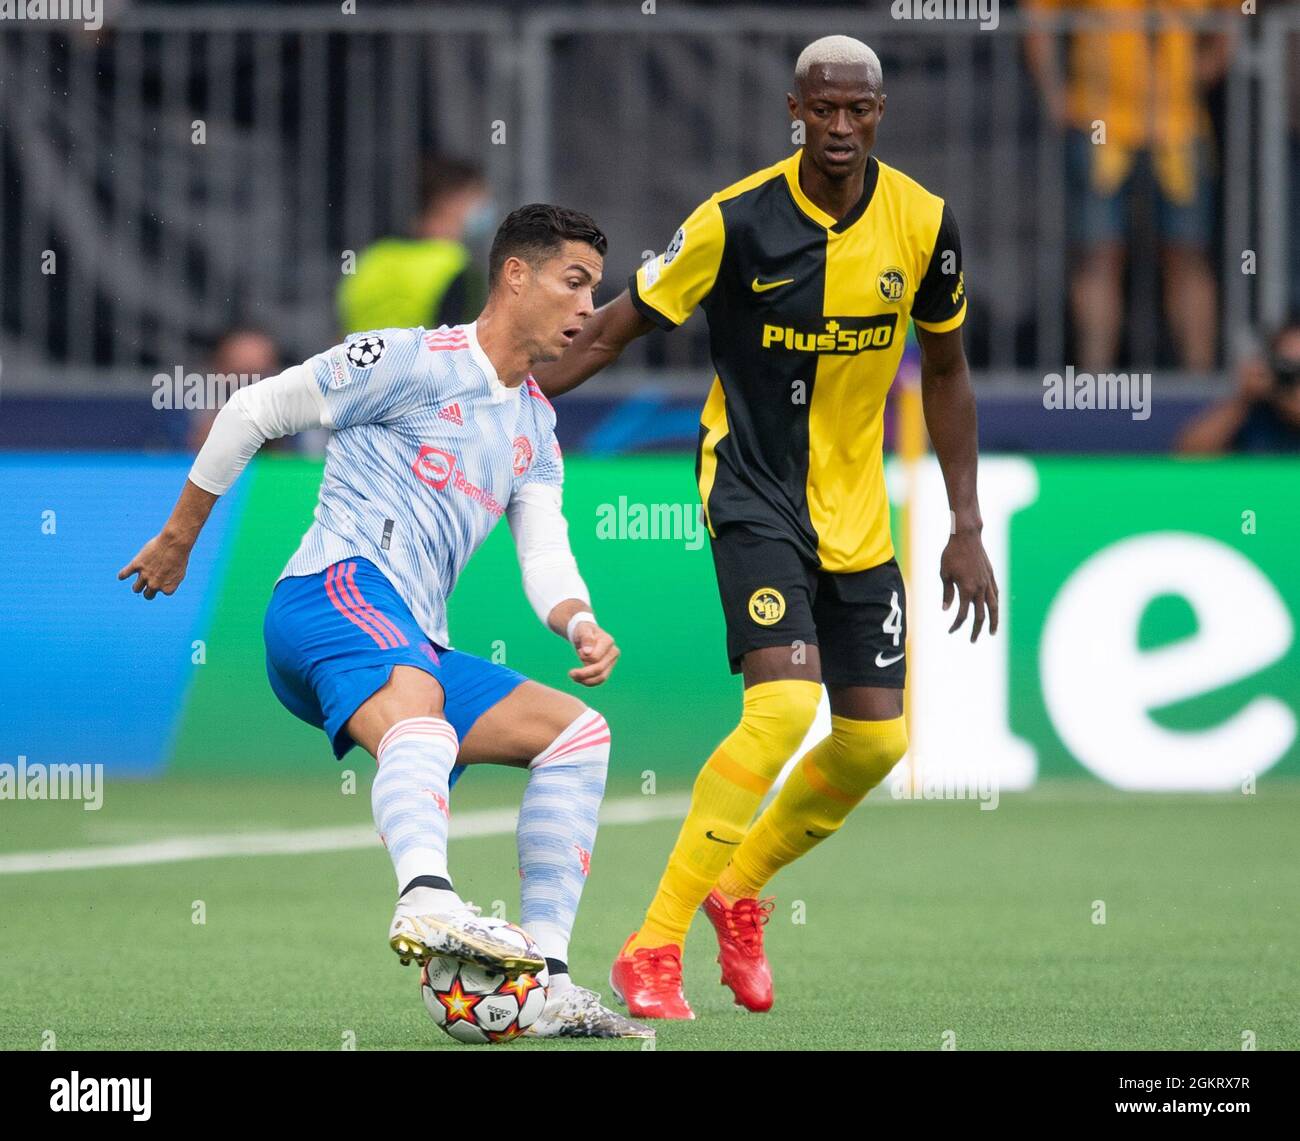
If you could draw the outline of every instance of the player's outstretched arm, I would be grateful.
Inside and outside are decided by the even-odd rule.
[[[533,377],[548,397],[553,397],[571,390],[614,361],[631,341],[656,327],[635,308],[627,289],[616,298],[592,314],[574,340],[557,360],[536,366],[532,370]]]
[[[999,616],[997,584],[981,539],[982,522],[976,488],[978,452],[976,406],[959,328],[938,334],[916,326],[922,354],[922,397],[926,424],[943,473],[953,522],[951,536],[941,558],[940,572],[944,590],[943,609],[948,610],[956,590],[960,603],[950,634],[964,623],[969,608],[974,610],[971,641],[978,639],[987,615],[990,635],[997,632]]]
[[[118,574],[119,581],[136,575],[132,590],[151,600],[159,593],[172,595],[184,578],[190,553],[217,499],[234,483],[245,466],[265,441],[312,428],[330,427],[323,396],[309,366],[299,365],[248,387],[239,389],[221,409],[166,525]]]
[[[133,590],[152,600],[158,593],[173,594],[185,575],[191,550],[218,497],[188,480],[166,524],[158,535],[148,541],[136,555],[118,574],[119,581],[136,574]]]
[[[569,544],[560,488],[554,484],[532,483],[521,486],[512,497],[507,509],[507,517],[518,555],[525,592],[541,622],[573,645],[582,665],[569,671],[570,679],[587,686],[599,685],[607,679],[621,653],[610,634],[599,626],[592,611],[589,592],[579,572]]]

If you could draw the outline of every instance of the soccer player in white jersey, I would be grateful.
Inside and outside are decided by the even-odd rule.
[[[446,858],[449,789],[464,766],[489,762],[529,768],[518,824],[523,926],[539,944],[552,980],[536,1036],[649,1037],[654,1032],[609,1010],[567,976],[569,938],[593,848],[610,747],[607,722],[575,697],[535,683],[507,668],[449,648],[445,604],[463,567],[504,513],[516,542],[526,595],[544,624],[574,644],[580,663],[569,677],[586,686],[606,680],[620,651],[597,622],[570,548],[561,503],[563,468],[552,408],[529,373],[534,363],[557,359],[593,311],[607,240],[588,215],[535,203],[514,211],[500,226],[489,257],[489,300],[476,321],[466,326],[382,330],[350,336],[345,343],[237,393],[220,412],[167,524],[118,575],[149,599],[176,591],[210,509],[266,440],[316,427],[331,430],[315,520],[277,583],[265,619],[268,675],[277,697],[295,715],[325,730],[338,757],[359,744],[379,762],[372,792],[374,820],[396,868],[399,898],[388,940],[404,964],[442,954],[514,975],[543,965],[500,942],[453,889]]]

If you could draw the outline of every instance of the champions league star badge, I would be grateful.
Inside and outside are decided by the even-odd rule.
[[[372,335],[367,335],[350,342],[347,348],[347,356],[350,363],[355,367],[364,369],[372,367],[379,362],[385,350],[385,344],[382,338]]]

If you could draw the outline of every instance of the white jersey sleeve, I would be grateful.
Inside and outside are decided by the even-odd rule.
[[[529,482],[516,489],[507,508],[507,516],[519,559],[525,593],[540,621],[545,625],[554,606],[569,599],[576,599],[589,604],[589,592],[580,574],[569,544],[567,523],[562,512],[562,494],[558,484]]]
[[[324,398],[326,427],[339,430],[365,423],[385,424],[397,420],[429,397],[429,375],[420,365],[422,344],[419,329],[385,329],[350,336],[345,342],[311,358],[305,365],[313,374]]]
[[[531,376],[526,380],[530,405],[534,399],[540,420],[535,459],[516,484],[507,509],[507,517],[516,546],[525,592],[539,619],[545,626],[555,605],[570,599],[577,599],[589,605],[589,592],[580,574],[569,544],[567,523],[562,512],[563,458],[554,430],[556,414]]]
[[[428,395],[428,375],[416,366],[421,345],[419,330],[391,329],[349,337],[347,341],[281,373],[241,389],[223,406],[190,472],[190,481],[212,494],[224,494],[265,441],[314,428],[341,429],[364,423],[384,423],[400,417]]]
[[[302,365],[296,365],[275,376],[238,390],[219,412],[189,474],[190,481],[211,494],[223,495],[234,482],[252,457],[267,440],[325,426],[326,402],[310,370]]]

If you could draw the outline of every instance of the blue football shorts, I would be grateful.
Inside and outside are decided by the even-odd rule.
[[[283,579],[276,585],[263,622],[267,669],[271,687],[282,704],[298,718],[324,730],[340,760],[355,744],[344,726],[362,704],[386,684],[394,666],[403,664],[423,670],[439,682],[445,694],[444,716],[462,742],[480,716],[527,679],[523,674],[475,656],[436,645],[421,631],[409,609],[385,575],[370,561],[353,557],[316,574]],[[453,784],[465,767],[457,765],[451,778]]]

